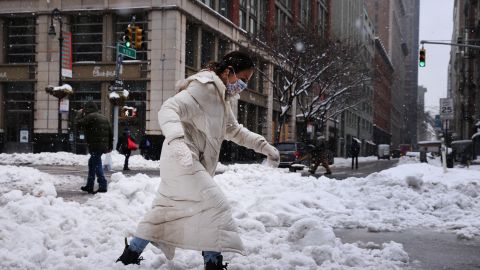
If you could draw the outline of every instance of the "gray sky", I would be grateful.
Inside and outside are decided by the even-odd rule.
[[[448,65],[450,57],[450,46],[442,45],[425,44],[424,47],[426,50],[426,67],[422,68],[419,67],[419,85],[423,85],[427,88],[427,92],[425,96],[425,110],[433,111],[438,114],[439,98],[446,97],[447,91],[447,87]],[[452,36],[453,20],[453,8],[454,0],[420,0],[420,40],[445,40],[445,42],[449,42]]]

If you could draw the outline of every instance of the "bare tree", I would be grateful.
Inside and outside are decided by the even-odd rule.
[[[339,43],[329,42],[320,36],[312,29],[304,29],[296,28],[286,28],[267,43],[251,37],[250,43],[254,45],[250,49],[259,54],[265,54],[275,66],[273,80],[268,77],[262,70],[258,69],[265,79],[270,80],[273,87],[275,101],[279,103],[281,110],[277,120],[278,125],[275,131],[275,142],[279,142],[281,131],[294,102],[298,102],[300,109],[305,120],[325,121],[328,117],[334,116],[358,101],[360,96],[355,93],[368,78],[368,74],[361,62],[359,55],[360,49]]]

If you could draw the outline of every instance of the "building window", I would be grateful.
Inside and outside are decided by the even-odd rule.
[[[215,8],[214,1],[215,0],[200,0],[200,1],[208,6],[213,9]]]
[[[197,57],[196,53],[197,49],[198,31],[198,28],[193,24],[189,22],[187,22],[186,29],[186,37],[185,60],[186,68],[189,68],[195,70],[196,68],[196,61]],[[187,71],[186,74],[188,73]]]
[[[283,31],[285,26],[293,24],[292,23],[291,18],[291,14],[284,8],[280,6],[276,6],[275,19],[276,24],[275,26],[277,31]]]
[[[310,22],[310,1],[308,0],[300,0],[299,2],[300,20],[301,24],[305,25],[303,26],[308,26]]]
[[[92,101],[97,105],[100,110],[101,106],[101,83],[81,82],[83,83],[76,82],[72,82],[68,84],[70,84],[76,93],[70,97],[69,104],[71,110],[78,110],[82,108],[87,102]]]
[[[73,60],[74,62],[85,61],[102,61],[103,31],[103,15],[78,15],[76,16],[72,16],[72,27],[71,25],[72,33]]]
[[[28,131],[29,136],[27,138],[29,143],[32,138],[34,103],[34,85],[31,83],[6,83],[4,86],[5,98],[4,96],[5,108],[5,128],[6,142],[26,142],[20,139],[20,135],[21,131]]]
[[[249,0],[250,2],[249,7],[248,5],[249,13],[249,32],[252,34],[256,35],[257,33],[257,22],[258,8],[257,1],[255,0]]]
[[[218,12],[223,16],[229,19],[231,19],[231,15],[230,12],[231,12],[230,8],[231,4],[231,0],[219,0],[219,8]]]
[[[5,22],[7,38],[6,43],[6,57],[7,63],[35,63],[35,44],[36,34],[35,17],[18,17],[16,18],[7,19]]]
[[[214,61],[215,43],[215,37],[213,33],[206,31],[202,31],[202,35],[201,54],[201,67],[205,67],[210,61]]]
[[[248,88],[263,94],[264,92],[264,79],[263,75],[260,72],[256,71],[258,72],[254,72],[248,84]],[[256,61],[255,66],[256,64],[257,69],[262,70],[266,70],[267,66],[267,63],[260,61]]]
[[[247,0],[240,0],[239,17],[239,25],[241,29],[247,30]]]
[[[318,33],[322,36],[326,35],[325,34],[327,21],[326,23],[327,14],[327,10],[326,5],[323,1],[318,3],[318,12],[317,16],[318,20],[318,25],[317,30],[318,28]]]
[[[218,43],[218,48],[217,61],[221,61],[222,58],[229,52],[230,52],[230,44],[228,40],[223,39],[219,38]]]
[[[139,60],[146,61],[147,59],[148,32],[148,16],[146,12],[140,12],[142,13],[128,14],[117,14],[115,20],[116,20],[115,24],[116,42],[121,41],[126,29],[127,29],[129,24],[139,27],[143,30],[143,40],[141,49],[136,49],[136,59],[134,60]],[[124,60],[133,60],[133,59],[126,57],[125,56]],[[134,42],[132,42],[132,43],[134,47]]]

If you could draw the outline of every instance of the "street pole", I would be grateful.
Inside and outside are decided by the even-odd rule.
[[[63,34],[63,22],[59,11],[56,9],[58,11],[58,15],[57,19],[59,22],[59,39],[58,37],[59,43],[59,81],[58,85],[61,86],[63,85],[62,72],[62,61],[63,39],[64,41]],[[60,110],[61,97],[58,100],[58,127],[57,140],[58,144],[57,147],[57,151],[59,150],[63,150],[61,146],[62,144],[62,114]]]

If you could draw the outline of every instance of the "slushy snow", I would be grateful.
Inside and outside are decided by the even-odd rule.
[[[404,229],[422,227],[437,231],[454,231],[460,238],[471,239],[480,236],[480,171],[473,169],[451,169],[445,174],[438,164],[423,164],[403,159],[398,166],[363,178],[350,178],[340,181],[323,177],[303,177],[298,173],[291,173],[286,169],[273,169],[257,164],[221,165],[215,179],[225,193],[233,209],[233,214],[246,249],[247,256],[224,252],[225,261],[229,262],[229,269],[400,269],[408,266],[409,257],[401,244],[393,242],[372,245],[343,243],[335,236],[333,228],[366,228],[371,231],[400,231]],[[137,224],[149,209],[161,179],[141,174],[130,176],[115,172],[109,180],[108,193],[91,195],[85,204],[58,198],[54,187],[72,179],[67,176],[51,175],[30,167],[10,165],[0,165],[0,269],[203,269],[203,261],[199,251],[177,249],[175,259],[169,262],[160,250],[150,245],[142,255],[145,260],[140,265],[128,266],[115,262],[124,249],[124,237],[131,237]],[[21,164],[85,166],[89,156],[60,153],[38,154],[0,154],[0,163]],[[132,167],[158,169],[158,161],[144,161],[140,156],[133,156]],[[122,155],[113,154],[113,167],[120,167],[123,161]]]

